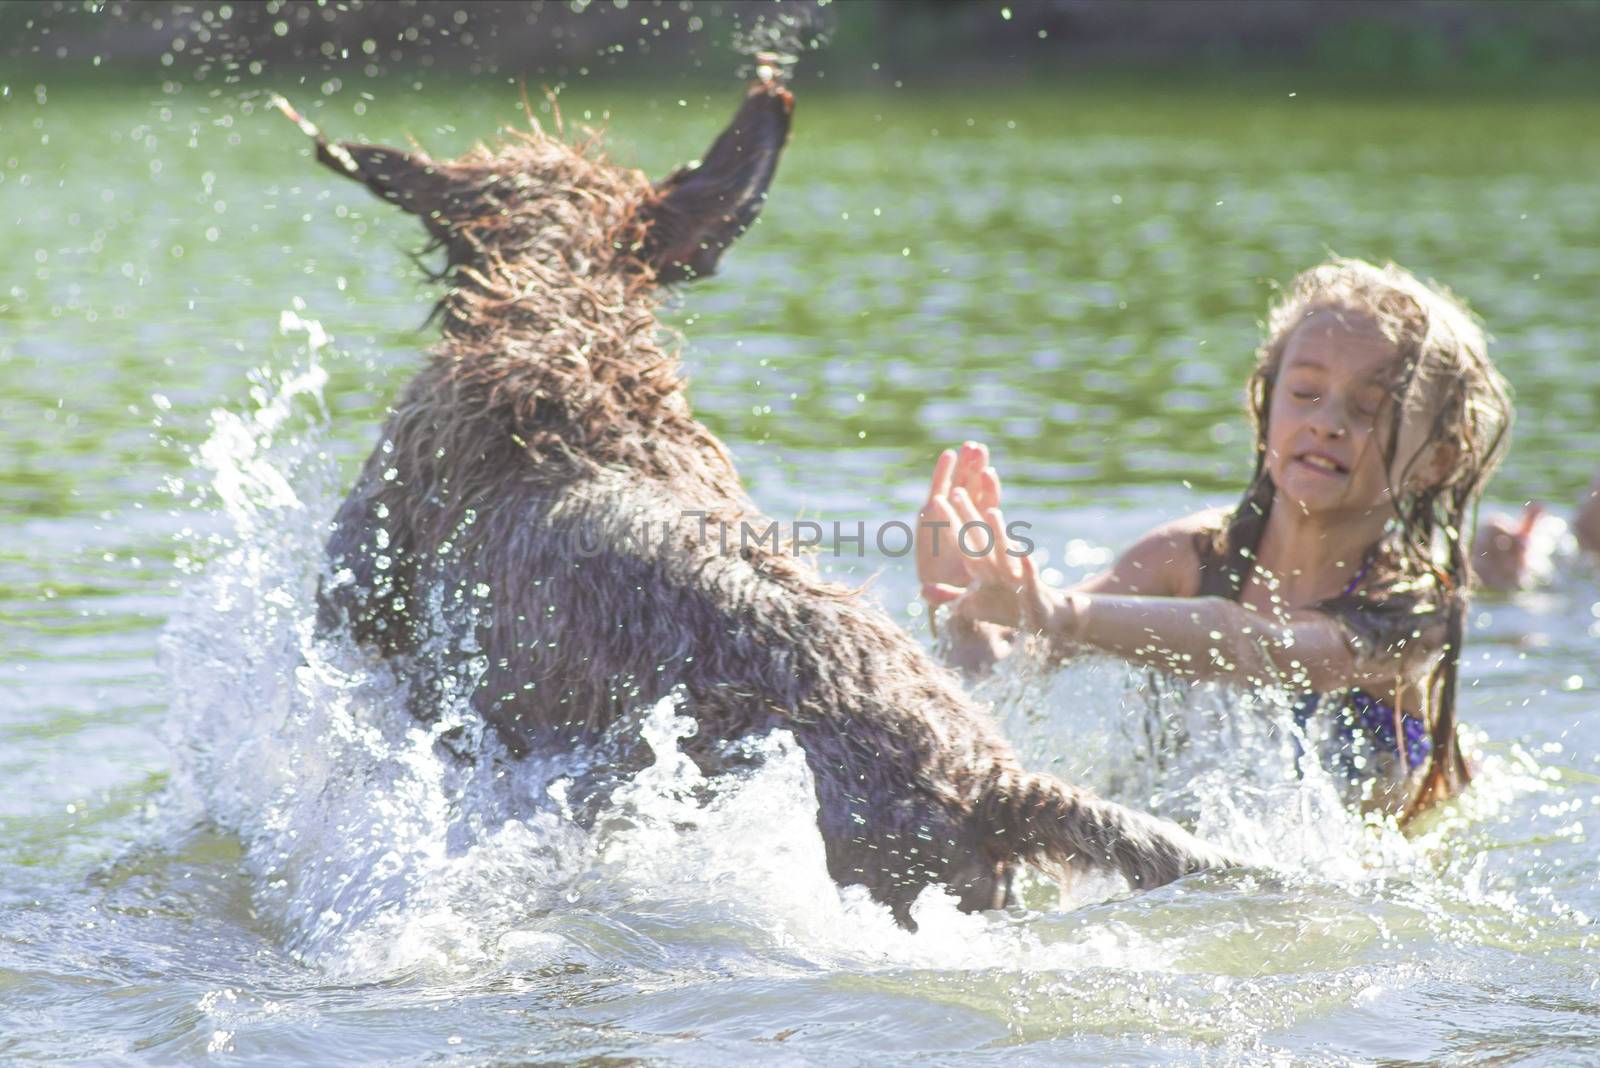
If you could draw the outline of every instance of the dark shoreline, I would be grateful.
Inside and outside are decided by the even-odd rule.
[[[602,82],[637,83],[691,90],[728,84],[777,18],[807,25],[780,31],[801,58],[796,80],[808,87],[856,90],[1050,84],[1140,87],[1165,84],[1264,91],[1322,88],[1345,96],[1394,94],[1537,95],[1600,92],[1593,56],[1600,53],[1600,5],[1551,0],[1443,0],[1406,4],[1304,0],[1024,0],[931,4],[919,0],[767,3],[709,0],[675,3],[605,0],[571,3],[349,3],[334,7],[302,2],[66,4],[0,1],[0,81],[15,86],[41,80],[116,85],[174,81],[189,85],[249,87],[253,82],[420,79],[524,81],[531,86]],[[811,47],[812,24],[826,37],[825,47]]]

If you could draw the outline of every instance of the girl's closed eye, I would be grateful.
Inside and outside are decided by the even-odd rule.
[[[1353,400],[1352,409],[1359,418],[1370,425],[1375,423],[1384,410],[1389,396],[1388,391],[1380,386],[1363,389]]]

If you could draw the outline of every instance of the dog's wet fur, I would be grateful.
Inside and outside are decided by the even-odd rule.
[[[797,738],[813,774],[829,872],[840,885],[862,884],[908,926],[912,901],[929,885],[947,887],[967,910],[1005,905],[1017,866],[1029,862],[1055,874],[1108,869],[1142,889],[1236,861],[1178,828],[1021,766],[989,714],[913,639],[859,592],[823,579],[809,561],[766,542],[725,549],[684,513],[763,531],[769,523],[748,500],[726,447],[690,413],[678,357],[656,321],[662,286],[706,275],[759,212],[789,132],[793,97],[775,77],[762,76],[703,160],[653,185],[641,173],[607,163],[593,137],[576,144],[533,128],[446,162],[408,151],[317,138],[317,159],[419,218],[447,257],[441,343],[390,414],[379,441],[333,523],[318,620],[326,632],[343,627],[410,678],[413,712],[425,721],[461,691],[514,754],[600,752],[605,766],[589,785],[590,815],[605,791],[646,762],[640,745],[617,744],[636,730],[640,710],[675,692],[700,727],[684,749],[709,776],[730,766],[740,741],[781,727]]]

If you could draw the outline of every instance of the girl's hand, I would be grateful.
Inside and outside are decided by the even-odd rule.
[[[957,617],[974,622],[989,622],[1057,636],[1072,634],[1072,601],[1050,589],[1040,580],[1030,555],[1011,553],[1016,545],[1007,538],[1003,516],[998,506],[981,510],[963,488],[953,489],[949,498],[956,521],[953,540],[962,556],[971,581],[966,587],[947,584],[924,584],[924,596],[932,604],[954,602],[953,610]],[[987,549],[980,555],[967,555],[963,550]]]
[[[989,463],[989,451],[983,443],[967,442],[958,450],[944,450],[936,463],[927,500],[918,514],[914,540],[918,580],[925,588],[933,584],[961,588],[971,582],[966,560],[955,540],[959,524],[950,495],[957,489],[963,490],[980,509],[998,508],[1001,490],[998,474]]]
[[[1487,588],[1507,592],[1526,588],[1533,584],[1534,570],[1530,556],[1534,530],[1545,512],[1543,506],[1535,502],[1528,505],[1520,521],[1498,514],[1485,519],[1476,533],[1472,550],[1472,567],[1479,582]]]

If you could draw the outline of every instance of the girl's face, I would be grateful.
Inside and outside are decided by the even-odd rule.
[[[1267,465],[1280,498],[1309,515],[1389,516],[1393,509],[1382,459],[1391,421],[1397,352],[1368,318],[1354,313],[1325,310],[1311,314],[1289,337],[1269,401],[1268,416]],[[1396,466],[1401,468],[1422,444],[1412,425],[1420,420],[1404,419]]]

